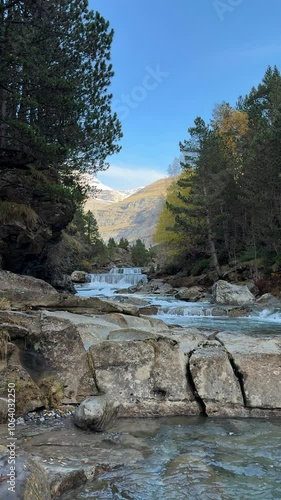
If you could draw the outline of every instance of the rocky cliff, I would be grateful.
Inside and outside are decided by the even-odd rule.
[[[165,201],[167,189],[174,178],[166,178],[155,182],[139,190],[132,195],[120,201],[114,203],[110,203],[97,199],[89,199],[86,204],[86,210],[92,210],[98,222],[100,233],[103,239],[107,240],[111,237],[118,241],[121,237],[127,238],[131,243],[139,238],[144,241],[146,245],[150,245],[153,240],[153,235],[157,221]]]
[[[0,186],[0,268],[23,274],[30,274],[50,281],[56,285],[53,279],[57,273],[51,262],[50,253],[52,249],[60,244],[62,231],[72,219],[75,209],[73,201],[61,184],[57,172],[48,170],[39,170],[28,164],[20,164],[14,160],[10,161],[0,159],[1,176]]]

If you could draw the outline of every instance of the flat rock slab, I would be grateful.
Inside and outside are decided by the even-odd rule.
[[[52,497],[56,498],[67,492],[71,491],[85,483],[93,480],[99,473],[128,464],[130,465],[144,459],[144,455],[148,453],[149,449],[144,440],[128,434],[106,433],[90,433],[72,426],[66,429],[54,430],[47,427],[39,429],[39,434],[33,436],[27,427],[26,435],[29,439],[21,438],[18,442],[18,447],[28,453],[38,465],[38,470],[42,471],[43,478],[47,477]],[[49,500],[50,496],[10,497],[19,500],[26,498],[33,500]],[[75,498],[75,491],[73,491],[73,498]]]
[[[103,316],[103,319],[111,323],[112,323],[121,328],[133,328],[143,330],[162,332],[169,332],[169,327],[161,320],[156,318],[150,318],[143,316],[142,317],[123,315],[125,314],[112,313],[114,314],[107,314]]]
[[[88,349],[92,345],[98,342],[106,339],[111,331],[118,329],[118,326],[104,319],[104,317],[98,317],[72,313],[64,311],[57,311],[53,312],[49,311],[44,311],[44,317],[48,318],[56,318],[60,320],[64,320],[71,323],[78,331],[84,343],[84,346]]]
[[[122,313],[127,315],[138,316],[139,314],[139,310],[137,306],[133,305],[121,304],[115,301],[106,300],[98,297],[82,297],[70,295],[62,299],[57,309],[59,309],[71,312],[85,314],[98,314],[115,313],[113,312]]]
[[[241,375],[245,394],[246,406],[250,408],[271,409],[281,409],[281,339],[276,337],[270,338],[259,338],[242,335],[237,335],[225,333],[217,334],[218,339],[225,347],[232,357],[235,365]]]
[[[123,329],[119,328],[121,329],[111,331],[106,339],[111,340],[121,341],[144,340],[155,339],[156,341],[159,336],[157,333],[151,333],[148,331],[143,330],[139,330],[135,328],[131,328]]]

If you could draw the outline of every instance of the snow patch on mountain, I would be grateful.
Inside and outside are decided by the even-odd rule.
[[[142,187],[128,190],[120,191],[114,189],[104,184],[92,174],[83,174],[83,182],[88,186],[89,192],[89,199],[93,199],[93,198],[97,200],[102,201],[109,203],[113,203],[124,200],[144,188]]]

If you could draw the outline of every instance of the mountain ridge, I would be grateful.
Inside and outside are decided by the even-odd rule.
[[[109,238],[113,238],[118,242],[122,237],[126,238],[130,243],[140,239],[148,246],[153,243],[153,236],[158,219],[163,207],[166,197],[167,190],[173,180],[170,176],[159,180],[136,190],[136,192],[116,202],[109,203],[103,199],[92,198],[88,199],[85,206],[86,210],[91,210],[96,217],[101,237],[107,242]]]

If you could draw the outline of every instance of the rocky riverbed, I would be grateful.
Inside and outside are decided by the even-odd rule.
[[[1,353],[0,412],[3,425],[1,432],[5,435],[7,415],[7,383],[14,383],[16,394],[16,417],[24,420],[18,421],[19,443],[23,456],[19,455],[19,464],[28,463],[28,472],[18,482],[30,499],[37,498],[29,488],[34,479],[34,467],[42,470],[42,484],[37,482],[35,490],[42,491],[40,498],[57,497],[77,487],[101,473],[100,466],[106,466],[105,471],[117,466],[130,466],[136,461],[143,460],[146,453],[150,453],[146,444],[121,432],[117,438],[114,434],[92,433],[93,429],[107,432],[109,421],[113,426],[117,415],[121,426],[122,418],[181,417],[257,417],[276,418],[281,416],[281,336],[269,336],[261,338],[225,331],[169,326],[159,319],[142,314],[142,305],[124,304],[95,297],[80,297],[60,294],[41,280],[0,271],[1,329]],[[71,441],[74,449],[78,447],[80,455],[76,454],[74,473],[67,458]],[[42,436],[46,436],[53,456],[44,457]],[[93,447],[100,449],[99,455],[91,449],[91,460],[86,451],[90,431]],[[71,414],[76,411],[76,424],[89,430],[74,429]],[[52,467],[51,459],[63,461],[59,469]],[[226,287],[223,283],[217,290],[220,298]],[[90,466],[81,469],[82,460],[90,460]],[[4,467],[6,451],[2,449],[2,463]],[[4,479],[0,484],[2,491],[6,484]],[[252,297],[246,292],[248,299],[252,304]],[[76,409],[82,403],[80,412]]]

